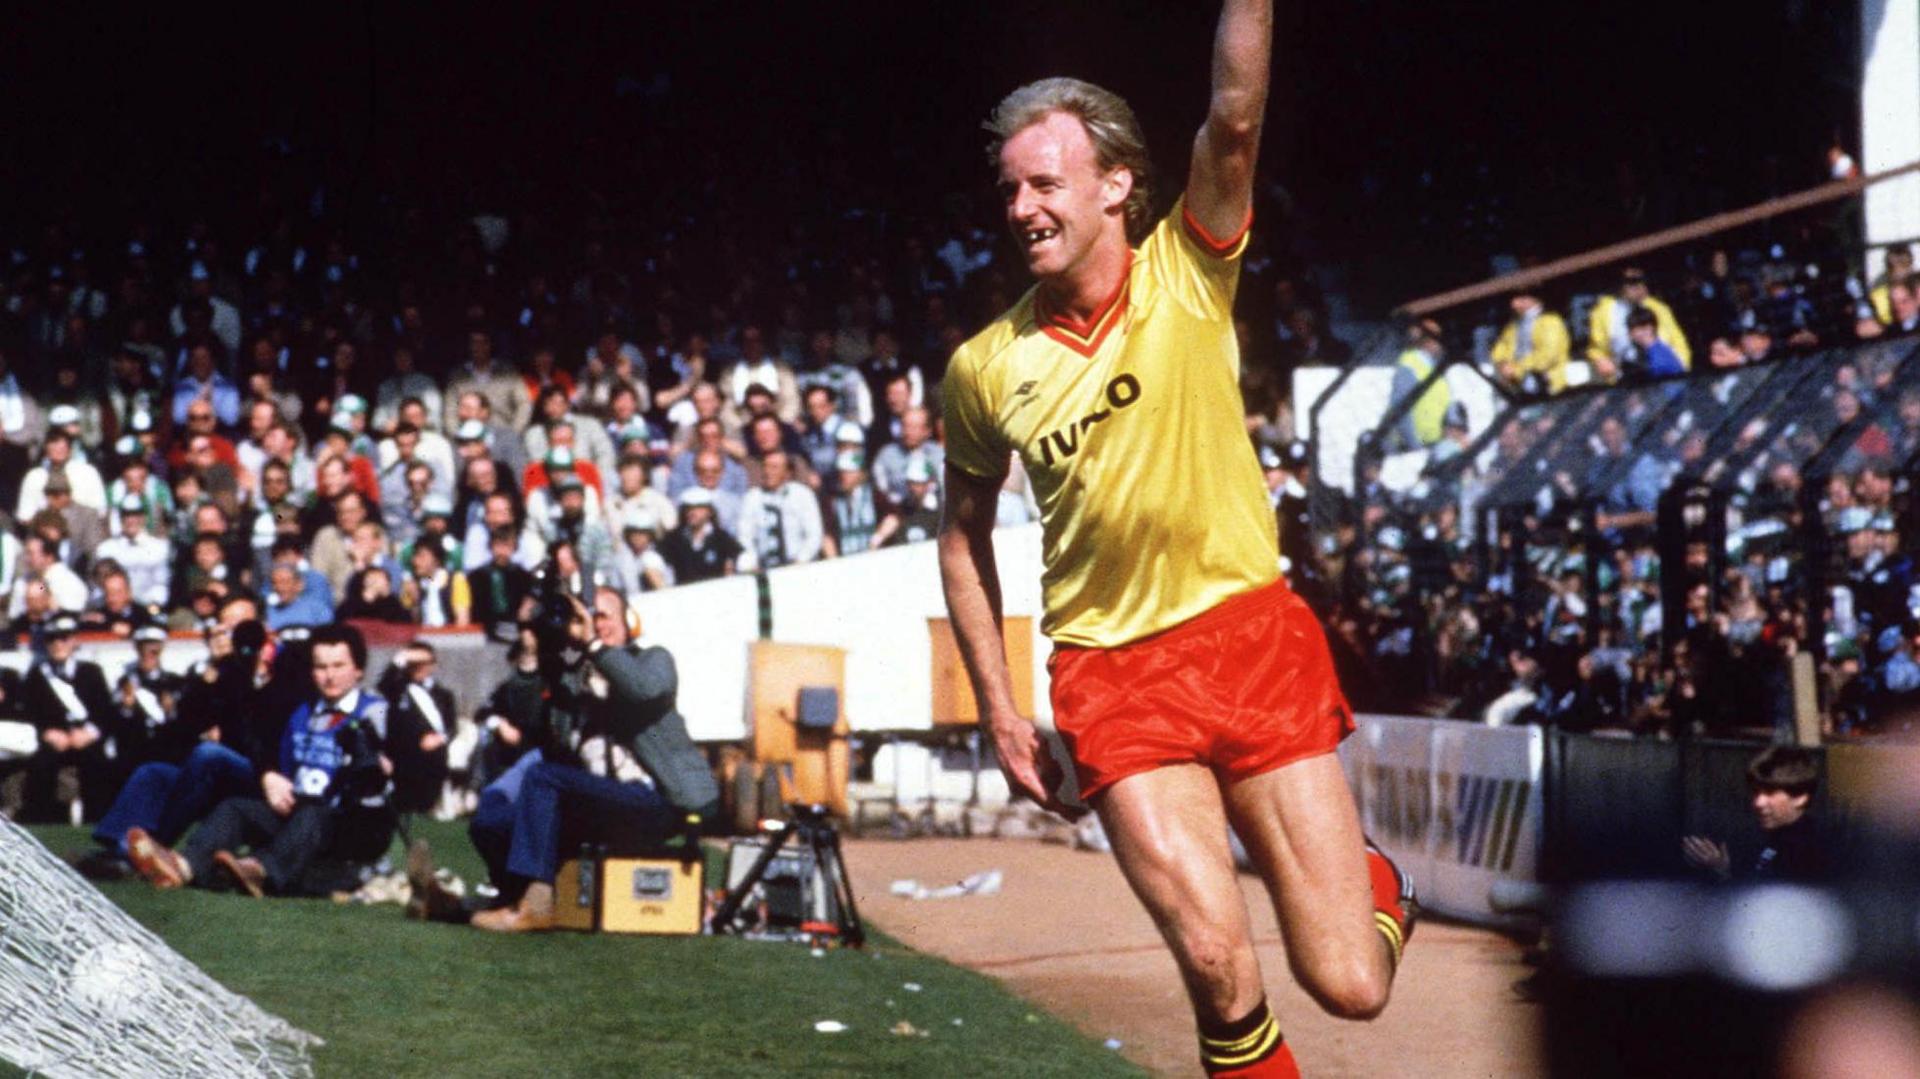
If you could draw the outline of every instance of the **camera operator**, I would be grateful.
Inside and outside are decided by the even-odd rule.
[[[217,883],[215,868],[249,894],[324,894],[358,887],[361,867],[379,857],[390,844],[395,823],[390,802],[392,765],[382,753],[388,725],[388,703],[378,695],[360,688],[368,651],[359,631],[339,623],[315,627],[310,638],[312,696],[293,707],[281,735],[275,767],[261,774],[258,795],[231,797],[221,802],[178,852],[155,843],[129,840],[129,856],[143,876],[162,886],[195,883],[210,887]],[[253,849],[249,856],[236,853],[244,846]]]
[[[570,594],[549,595],[545,603],[564,602],[573,611],[563,642],[541,641],[543,651],[563,643],[561,660],[547,666],[550,689],[541,752],[528,754],[484,795],[469,831],[505,900],[519,890],[518,902],[476,915],[474,925],[491,931],[520,932],[550,928],[553,920],[553,882],[561,856],[563,801],[567,807],[568,836],[585,831],[588,838],[666,837],[684,827],[690,819],[715,820],[719,790],[703,753],[694,745],[676,708],[677,674],[671,654],[659,647],[640,647],[630,640],[637,628],[620,594],[602,589],[594,594],[592,609]]]

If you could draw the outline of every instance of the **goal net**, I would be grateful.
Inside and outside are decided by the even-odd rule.
[[[121,910],[19,826],[0,817],[0,1057],[33,1075],[54,1077],[249,1076],[311,1076],[308,1049],[321,1041],[262,1010],[246,998],[228,991]]]

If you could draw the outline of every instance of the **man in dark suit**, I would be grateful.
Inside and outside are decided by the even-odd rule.
[[[431,644],[417,638],[400,651],[379,688],[390,703],[388,754],[393,763],[394,809],[400,813],[430,813],[435,808],[449,775],[448,743],[454,732],[456,703],[451,691],[436,681],[437,655]]]
[[[84,818],[91,823],[104,814],[125,775],[124,752],[131,743],[99,665],[75,657],[77,621],[64,613],[48,623],[45,633],[46,655],[32,666],[22,686],[23,708],[39,734],[40,746],[28,764],[22,820],[34,822],[62,822],[67,818],[55,801],[59,770],[71,766],[77,770]]]

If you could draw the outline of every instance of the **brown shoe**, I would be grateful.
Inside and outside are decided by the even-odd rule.
[[[143,878],[158,888],[171,889],[182,887],[192,880],[192,872],[186,860],[174,850],[160,843],[141,827],[129,828],[124,841],[129,861]]]
[[[464,897],[449,888],[437,878],[429,880],[424,890],[413,893],[406,906],[406,916],[416,920],[461,924],[469,922],[473,916],[466,910]]]
[[[550,930],[554,924],[553,890],[550,884],[536,882],[531,884],[520,902],[512,908],[502,908],[476,913],[470,921],[474,927],[491,932],[510,933],[535,932]]]
[[[237,857],[227,850],[215,852],[214,863],[243,890],[255,899],[265,898],[267,878],[264,868],[258,860],[251,857]]]
[[[462,924],[472,920],[463,897],[441,880],[434,863],[431,850],[426,840],[417,838],[408,845],[406,858],[407,876],[410,892],[405,914],[410,919]]]

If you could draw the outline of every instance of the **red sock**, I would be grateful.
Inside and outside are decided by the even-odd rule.
[[[1300,1072],[1264,997],[1249,1014],[1237,1020],[1217,1025],[1201,1022],[1201,1062],[1208,1076],[1218,1079],[1229,1076],[1238,1079],[1298,1079]]]
[[[1405,877],[1385,854],[1369,842],[1366,849],[1374,900],[1376,926],[1388,945],[1396,968],[1418,912],[1418,903],[1411,880]]]
[[[1266,1058],[1251,1064],[1207,1072],[1211,1079],[1300,1079],[1301,1074],[1289,1046],[1282,1040]]]

